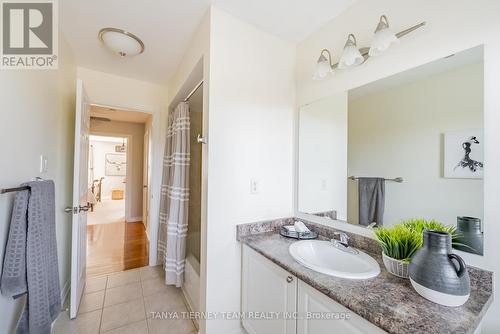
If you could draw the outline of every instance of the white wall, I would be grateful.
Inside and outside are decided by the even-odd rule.
[[[500,146],[500,95],[498,94],[500,66],[500,21],[497,16],[500,11],[500,2],[495,0],[482,0],[478,1],[456,0],[423,1],[413,0],[401,1],[395,0],[382,0],[378,1],[360,1],[312,35],[298,46],[297,80],[299,105],[365,84],[474,46],[485,43],[485,76],[484,80],[485,108],[484,112],[485,128],[485,162],[488,166],[484,174],[485,257],[461,253],[467,263],[495,271],[496,300],[487,314],[483,328],[485,333],[495,333],[500,326],[500,318],[494,316],[500,313],[500,294],[498,293],[500,282],[497,239],[500,234],[500,226],[497,222],[500,212],[498,197],[500,190],[500,156],[497,151]],[[427,25],[422,29],[404,37],[401,44],[379,57],[370,59],[365,65],[348,71],[338,71],[335,76],[321,82],[315,82],[311,79],[315,64],[321,49],[327,47],[334,50],[337,57],[344,44],[348,33],[355,33],[360,46],[368,45],[379,17],[378,16],[386,13],[393,29],[398,31],[425,19]],[[350,228],[361,233],[368,233],[362,228]],[[350,229],[349,224],[339,224],[343,229]]]
[[[168,94],[168,87],[128,78],[80,67],[77,67],[77,77],[82,80],[91,103],[107,106],[111,106],[120,109],[144,112],[152,114],[152,141],[151,154],[152,158],[151,173],[151,186],[150,217],[148,234],[150,241],[150,246],[149,250],[150,258],[150,264],[157,265],[157,246],[156,242],[157,238],[159,205],[162,170],[163,151],[166,132],[166,117]]]
[[[203,145],[202,160],[202,184],[200,290],[200,311],[240,311],[240,247],[235,238],[235,225],[256,220],[288,216],[293,213],[292,196],[293,145],[290,140],[293,134],[295,49],[293,45],[282,41],[212,7],[200,25],[175,75],[169,83],[169,106],[174,107],[203,77],[203,133],[208,139],[208,145]],[[219,320],[200,321],[200,333],[238,333],[242,331],[239,321]],[[250,195],[250,179],[256,179],[259,183],[259,194]]]
[[[347,200],[345,195],[347,191],[346,177],[347,173],[347,92],[341,93],[301,107],[299,112],[298,183],[298,211],[306,213],[319,213],[333,210],[337,212],[337,220],[347,220]]]
[[[0,188],[16,186],[23,182],[31,180],[38,176],[55,181],[56,228],[59,268],[59,276],[62,294],[69,290],[71,243],[71,215],[64,213],[63,209],[67,206],[71,206],[72,196],[74,117],[75,106],[76,70],[72,56],[65,40],[60,37],[59,70],[3,70],[0,75],[0,151],[2,158],[0,162]],[[0,295],[0,328],[6,333],[13,333],[15,325],[20,314],[23,299],[14,300]],[[2,194],[0,198],[0,258],[3,259],[5,246],[7,239],[14,194]],[[42,174],[38,171],[41,153],[48,158],[48,171]]]
[[[483,62],[464,66],[360,97],[349,101],[348,141],[348,165],[349,175],[392,177],[404,177],[404,183],[385,182],[385,198],[384,225],[389,226],[399,222],[404,219],[415,218],[435,219],[449,225],[455,225],[457,216],[471,216],[483,219],[483,179],[456,179],[443,177],[443,161],[444,157],[443,134],[448,132],[483,128]],[[357,182],[348,181],[348,223],[359,224]]]
[[[210,39],[211,11],[208,11],[196,31],[175,73],[169,82],[169,93],[168,106],[173,109],[179,101],[184,99],[200,80],[204,80],[203,89],[203,135],[210,139],[208,126],[209,112],[208,108],[210,79]],[[207,200],[208,178],[208,165],[207,161],[209,145],[202,145],[202,173],[201,196],[201,226],[200,265],[199,310],[202,312],[206,310],[207,268],[206,264],[207,244],[206,236],[207,234]],[[199,321],[200,333],[205,333],[206,329],[206,322],[202,320]]]
[[[116,75],[89,69],[82,67],[77,67],[77,74],[78,78],[83,80],[85,89],[92,103],[120,107],[124,107],[124,109],[135,109],[151,111],[160,111],[165,108],[166,104],[168,91],[166,86],[160,85]]]
[[[240,311],[241,248],[235,237],[235,226],[242,223],[287,216],[293,213],[292,197],[293,143],[293,122],[295,106],[295,46],[259,30],[214,7],[211,14],[210,75],[209,102],[208,187],[207,282],[206,311]],[[207,333],[239,333],[241,329],[239,321],[219,320],[207,321]],[[250,194],[250,180],[258,180],[258,194]]]

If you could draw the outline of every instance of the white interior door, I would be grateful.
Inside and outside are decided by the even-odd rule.
[[[76,91],[75,143],[74,158],[73,202],[72,237],[71,278],[70,307],[70,317],[75,318],[78,312],[78,309],[85,285],[86,271],[87,219],[88,203],[87,198],[88,188],[88,169],[89,147],[90,113],[90,105],[81,80],[77,80]]]
[[[143,211],[142,209],[143,215],[143,223],[145,227],[146,231],[148,231],[148,227],[149,223],[148,219],[149,213],[149,170],[150,166],[149,161],[150,160],[149,156],[149,152],[150,132],[148,128],[144,135],[144,144],[143,148],[144,150],[143,173]]]

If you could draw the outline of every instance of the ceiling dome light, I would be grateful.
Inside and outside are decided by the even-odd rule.
[[[360,65],[366,60],[361,54],[357,47],[356,39],[353,34],[349,34],[348,38],[345,44],[344,49],[339,62],[338,67],[340,69],[344,69]]]
[[[334,67],[331,63],[331,56],[330,52],[326,49],[323,49],[321,52],[319,57],[317,61],[315,73],[313,76],[314,81],[315,80],[319,80],[323,79],[329,74],[333,72]]]
[[[392,32],[389,28],[389,24],[386,16],[382,15],[375,31],[375,35],[373,40],[369,52],[369,56],[375,56],[379,55],[384,51],[388,49],[391,45],[399,43],[399,40],[395,33]]]
[[[145,48],[144,44],[141,39],[133,34],[128,32],[121,29],[113,28],[104,28],[99,31],[98,38],[108,49],[122,57],[134,56],[143,53]]]

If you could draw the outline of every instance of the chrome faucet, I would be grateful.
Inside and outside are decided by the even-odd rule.
[[[349,241],[349,237],[346,233],[342,232],[334,232],[334,237],[335,238],[331,240],[339,243],[346,247],[349,247],[348,243]],[[338,240],[334,239],[338,236],[339,239]]]
[[[342,232],[334,232],[334,238],[330,240],[334,246],[335,247],[343,251],[354,254],[358,254],[359,252],[355,249],[349,246],[349,237],[346,233]],[[338,240],[335,238],[338,237]]]

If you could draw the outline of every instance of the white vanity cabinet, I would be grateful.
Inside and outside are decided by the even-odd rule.
[[[297,280],[295,276],[291,275],[286,271],[247,246],[243,246],[242,293],[242,310],[247,315],[254,313],[252,316],[242,320],[243,327],[251,334],[296,334],[296,322],[293,317],[284,317],[283,314],[291,314],[296,311],[297,295]],[[271,315],[279,315],[274,319],[259,319],[259,317],[266,314]]]
[[[377,334],[386,332],[351,311],[342,305],[300,280],[299,279],[298,286],[297,311],[299,315],[309,314],[313,314],[317,317],[305,318],[299,317],[297,321],[297,334],[321,334],[328,333],[357,334]],[[322,319],[318,316],[322,314],[331,319]]]
[[[243,244],[242,291],[242,311],[246,316],[253,312],[262,313],[266,312],[279,314],[277,319],[268,320],[249,318],[242,320],[242,325],[249,334],[320,334],[331,333],[354,334],[377,334],[386,332],[359,316],[294,276],[247,246]],[[320,319],[322,315],[331,319]]]

